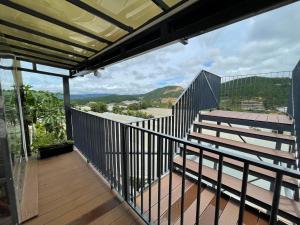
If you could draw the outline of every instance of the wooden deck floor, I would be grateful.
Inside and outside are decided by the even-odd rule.
[[[182,178],[179,174],[173,173],[171,209],[168,209],[169,191],[168,193],[169,174],[163,177],[161,181],[161,188],[160,223],[163,225],[167,225],[168,211],[171,210],[171,224],[180,225],[181,193],[182,188],[181,184]],[[196,215],[197,193],[197,184],[187,179],[185,182],[184,217],[183,225],[190,225],[195,224]],[[216,200],[214,191],[204,186],[201,191],[200,214],[200,224],[209,225],[213,225],[214,223],[215,204]],[[219,225],[230,225],[237,223],[239,211],[239,203],[225,195],[222,195],[220,207]],[[246,225],[259,225],[268,224],[268,222],[264,216],[257,210],[246,208],[243,222]],[[157,224],[158,216],[158,194],[157,196],[158,183],[156,182],[151,187],[151,217],[155,224]],[[146,189],[143,195],[144,213],[149,215],[149,189]],[[141,195],[136,198],[138,207],[141,207]]]
[[[26,225],[61,225],[65,224],[72,225],[84,225],[89,224],[98,225],[125,225],[142,224],[141,222],[126,204],[125,202],[121,202],[110,188],[91,168],[81,157],[76,151],[56,157],[45,160],[38,160],[38,216],[24,223]]]
[[[205,115],[221,117],[232,118],[244,120],[260,121],[265,122],[273,123],[286,124],[290,125],[293,124],[293,120],[289,118],[289,117],[285,115],[275,114],[252,113],[250,112],[239,112],[229,111],[219,110],[215,110],[213,111],[204,113]]]

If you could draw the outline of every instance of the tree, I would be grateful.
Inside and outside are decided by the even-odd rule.
[[[59,98],[56,94],[44,91],[35,91],[31,89],[31,86],[27,85],[22,87],[24,92],[24,116],[26,120],[28,125],[32,126],[33,136],[33,141],[32,145],[37,147],[38,143],[43,143],[43,140],[47,140],[47,142],[43,144],[51,144],[51,142],[55,142],[64,141],[66,137],[65,124],[65,118],[64,113],[63,100]]]
[[[112,111],[112,112],[117,114],[121,114],[123,110],[119,105],[114,105]]]
[[[89,105],[90,106],[92,111],[101,113],[106,112],[108,111],[107,106],[105,103],[101,102],[90,102]]]

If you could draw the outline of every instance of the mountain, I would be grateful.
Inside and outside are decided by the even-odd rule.
[[[113,95],[111,94],[103,94],[99,93],[101,94],[75,94],[71,95],[71,98],[74,99],[79,99],[94,98],[106,96]]]
[[[256,76],[250,77],[237,79],[222,83],[221,95],[221,99],[230,99],[235,104],[244,100],[254,100],[258,101],[263,102],[265,108],[267,109],[279,107],[283,106],[287,106],[291,85],[291,79],[287,77],[277,78],[261,77]]]
[[[111,95],[95,97],[86,95],[86,97],[82,96],[84,98],[80,98],[74,99],[72,96],[72,103],[75,104],[85,104],[92,101],[96,102],[99,101],[106,103],[119,103],[126,100],[139,100],[146,101],[149,105],[153,105],[168,104],[176,100],[177,97],[182,93],[183,89],[182,87],[178,86],[165,86],[167,87],[158,88],[154,90],[144,94],[134,95]]]
[[[146,100],[157,100],[163,98],[176,98],[183,92],[183,88],[179,86],[165,86],[167,87],[158,88],[143,95],[141,95],[142,98]]]

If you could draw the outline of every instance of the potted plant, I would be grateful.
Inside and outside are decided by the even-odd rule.
[[[56,133],[52,132],[53,133],[46,132],[40,124],[39,123],[36,127],[36,134],[32,144],[32,149],[38,152],[39,154],[40,159],[48,158],[49,157],[54,156],[73,151],[73,141],[67,140],[66,139],[62,137],[58,137]]]
[[[44,145],[39,146],[38,149],[40,159],[44,159],[50,157],[55,156],[73,151],[73,141],[68,140],[60,143],[55,143]]]

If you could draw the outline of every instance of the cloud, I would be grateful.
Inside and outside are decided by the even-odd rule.
[[[236,74],[243,74],[276,71],[292,70],[300,58],[300,43],[299,39],[300,35],[299,23],[300,19],[300,1],[296,3],[253,17],[231,25],[194,38],[190,40],[188,45],[184,45],[177,43],[152,51],[140,56],[107,67],[100,71],[102,77],[96,77],[92,75],[71,79],[71,92],[75,94],[88,93],[138,94],[143,93],[164,85],[180,85],[185,86],[203,69],[207,70],[222,76]],[[32,75],[24,78],[26,82],[30,83],[37,89],[56,91],[62,91],[62,84],[61,79],[49,78],[45,76]]]

